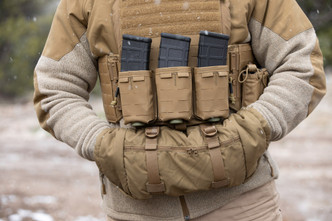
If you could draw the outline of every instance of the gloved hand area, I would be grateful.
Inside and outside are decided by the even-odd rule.
[[[225,141],[229,140],[230,137],[234,137],[238,134],[244,152],[246,171],[246,180],[253,174],[257,167],[258,162],[260,158],[267,149],[269,145],[271,131],[270,127],[267,122],[264,118],[258,111],[253,108],[241,108],[237,113],[231,114],[229,118],[224,121],[222,126],[216,126],[219,134],[219,138],[222,144]]]

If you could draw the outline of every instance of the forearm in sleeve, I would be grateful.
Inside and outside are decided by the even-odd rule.
[[[88,102],[89,94],[95,85],[97,79],[96,60],[91,54],[88,42],[86,37],[84,23],[84,16],[80,14],[83,10],[79,7],[78,2],[83,7],[83,1],[69,1],[63,0],[60,4],[56,13],[50,33],[43,54],[39,60],[35,69],[34,82],[35,89],[34,98],[34,103],[38,118],[42,127],[53,135],[57,139],[66,143],[75,149],[82,157],[93,160],[93,148],[97,135],[104,129],[109,127],[106,121],[102,120],[97,116]]]
[[[316,34],[309,21],[294,0],[278,0],[270,2],[266,5],[262,5],[264,1],[256,1],[257,10],[254,13],[249,25],[255,57],[262,66],[266,67],[271,75],[268,86],[259,100],[251,105],[261,113],[269,123],[272,130],[271,140],[277,140],[282,138],[298,125],[302,120],[306,118],[317,105],[324,95],[326,91],[325,78],[323,67],[323,60]]]

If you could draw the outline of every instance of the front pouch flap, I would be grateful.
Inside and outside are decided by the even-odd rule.
[[[157,68],[156,71],[156,78],[155,76],[158,101],[158,118],[162,121],[166,121],[174,119],[179,119],[190,120],[192,116],[192,75],[190,67],[170,67],[168,68]]]
[[[258,111],[253,108],[248,108],[239,110],[236,115],[231,115],[230,121],[237,122],[235,126],[237,130],[240,137],[243,148],[245,158],[246,172],[246,181],[253,175],[256,170],[258,166],[259,160],[267,149],[269,145],[270,129],[268,122],[264,118]]]
[[[236,116],[236,120],[231,114],[230,120],[225,120],[223,125],[220,124],[188,127],[186,133],[164,126],[157,129],[152,127],[148,134],[146,129],[116,129],[106,132],[97,138],[95,153],[95,159],[100,170],[111,182],[128,195],[136,199],[147,199],[156,194],[163,194],[171,196],[179,196],[200,191],[207,191],[213,189],[237,186],[243,183],[253,174],[257,167],[259,159],[267,147],[266,136],[262,133],[253,133],[249,137],[246,128],[256,128],[259,122],[256,118]],[[235,125],[235,121],[241,121],[242,127]],[[267,122],[262,130],[267,126]]]
[[[210,118],[219,117],[227,118],[229,114],[228,91],[229,90],[228,83],[228,66],[211,66],[207,67],[199,67],[194,69],[195,89],[195,106],[194,110],[195,112],[195,116],[202,120],[206,120]]]
[[[216,133],[212,136],[204,137],[199,126],[192,126],[187,128],[187,135],[182,132],[165,127],[160,127],[160,134],[156,137],[155,142],[146,137],[143,129],[135,130],[129,129],[126,134],[125,140],[124,163],[127,178],[128,194],[137,199],[146,199],[151,197],[156,194],[165,194],[171,196],[179,196],[190,193],[201,191],[205,191],[217,188],[236,186],[244,182],[246,173],[245,168],[245,162],[243,149],[237,133],[233,135],[233,131],[227,131],[221,126],[214,129]],[[147,148],[147,144],[152,146],[154,148]]]
[[[191,127],[188,131],[188,137],[182,132],[165,127],[161,127],[159,136],[156,139],[155,148],[146,148],[146,144],[150,141],[145,135],[142,129],[137,131],[129,130],[126,136],[124,159],[128,183],[128,187],[131,194],[134,198],[143,199],[151,198],[154,194],[164,194],[172,196],[179,196],[188,193],[211,189],[211,184],[214,178],[212,166],[209,153],[205,145],[202,137],[200,133],[199,127]],[[152,183],[154,183],[154,189],[150,188]],[[150,182],[155,180],[159,182]]]
[[[155,116],[154,103],[153,85],[152,76],[152,72],[147,70],[143,70],[141,71],[136,71],[120,72],[119,79],[119,85],[121,97],[122,109],[123,116],[125,124],[130,123],[137,122],[148,123],[154,120]]]
[[[111,182],[128,195],[129,191],[127,183],[127,178],[126,174],[123,160],[124,152],[124,142],[126,131],[127,129],[117,128],[115,129],[107,129],[102,132],[97,138],[94,153],[94,157],[97,165],[101,173],[105,175]]]

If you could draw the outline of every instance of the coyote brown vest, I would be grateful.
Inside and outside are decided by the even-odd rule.
[[[228,46],[228,65],[204,67],[197,68],[197,60],[199,37],[199,32],[203,30],[230,35],[230,13],[228,0],[183,1],[165,0],[160,1],[150,0],[122,0],[115,3],[118,9],[113,17],[116,29],[115,40],[118,44],[118,50],[109,55],[99,58],[99,71],[105,111],[108,122],[117,123],[123,117],[125,122],[130,116],[138,117],[143,122],[148,123],[152,119],[147,116],[158,116],[158,122],[168,119],[170,111],[176,112],[178,107],[176,102],[183,102],[183,100],[175,100],[191,94],[183,106],[193,107],[193,113],[189,111],[186,133],[182,133],[183,128],[173,128],[162,126],[154,122],[144,129],[117,129],[109,139],[98,139],[95,150],[95,158],[102,174],[127,194],[138,199],[148,199],[154,194],[162,193],[173,196],[179,196],[189,193],[217,188],[237,186],[246,181],[256,170],[258,161],[268,146],[265,138],[259,135],[255,139],[256,145],[242,145],[241,141],[248,144],[252,141],[238,135],[234,126],[230,131],[225,131],[220,123],[210,124],[202,124],[215,109],[227,119],[229,113],[229,93],[234,101],[230,105],[234,110],[238,110],[241,105],[241,91],[238,82],[245,82],[254,78],[247,75],[252,72],[260,73],[254,64],[243,71],[246,65],[254,61],[249,44]],[[144,37],[148,37],[152,39],[150,58],[150,70],[126,72],[120,72],[119,54],[121,54],[122,34],[127,34]],[[157,68],[161,32],[186,36],[191,38],[188,67]],[[247,129],[252,130],[256,129],[257,114],[253,112],[246,119]],[[168,99],[172,104],[167,106],[165,112],[159,112],[163,108],[159,103],[163,99]],[[157,94],[158,106],[158,115],[154,111],[156,104],[154,95]],[[180,88],[175,94],[173,89],[169,89],[175,85]],[[147,104],[143,110],[135,104]],[[191,115],[197,117],[196,122],[192,123]],[[139,108],[141,111],[139,115],[134,116]],[[132,112],[128,115],[125,109]],[[161,88],[164,94],[159,94]],[[245,77],[241,78],[243,72]],[[219,106],[224,103],[223,108]]]

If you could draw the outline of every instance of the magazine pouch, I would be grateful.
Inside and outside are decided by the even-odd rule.
[[[143,70],[139,71],[134,71],[120,72],[119,77],[119,85],[121,97],[122,111],[125,124],[136,122],[139,122],[147,124],[155,119],[154,97],[153,95],[152,72],[148,70]]]
[[[247,65],[251,63],[255,63],[254,57],[252,51],[250,44],[237,44],[235,45],[230,45],[228,48],[228,59],[230,71],[229,76],[230,95],[229,96],[230,104],[230,108],[236,111],[240,109],[242,104],[241,100],[242,96],[241,86],[240,82],[238,82],[239,75],[241,71],[245,69]]]
[[[195,94],[195,100],[194,111],[196,117],[202,120],[206,120],[212,118],[218,117],[227,118],[229,114],[229,108],[228,95],[229,87],[228,77],[229,73],[228,70],[228,66],[224,65],[219,66],[196,67],[194,70]]]
[[[167,121],[177,119],[190,120],[192,116],[192,81],[192,77],[191,68],[186,66],[180,66],[182,67],[177,67],[157,68],[155,77],[158,105],[158,119],[162,121]]]

